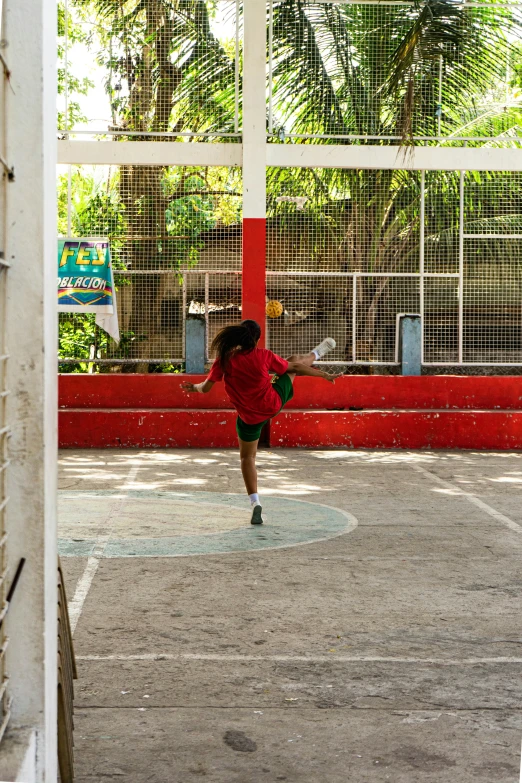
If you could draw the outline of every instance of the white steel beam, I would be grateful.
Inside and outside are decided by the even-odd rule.
[[[187,165],[216,166],[242,166],[242,145],[234,143],[172,142],[154,141],[87,141],[59,140],[58,145],[58,163],[70,165],[145,165],[182,166]]]
[[[269,144],[267,148],[267,166],[319,168],[336,168],[410,170],[461,170],[522,171],[522,149],[424,147],[374,146],[349,145]]]
[[[76,165],[195,165],[242,166],[244,154],[260,163],[264,156],[262,151],[266,147],[266,165],[284,167],[431,170],[522,171],[522,149],[481,148],[413,147],[352,145],[266,144],[258,140],[244,144],[234,143],[178,143],[155,141],[99,141],[58,140],[58,163]],[[264,200],[263,185],[259,182],[256,187],[245,188],[245,204],[249,212],[259,214]]]
[[[56,0],[9,0],[4,2],[6,51],[10,73],[6,125],[8,162],[14,167],[14,181],[9,184],[6,214],[7,235],[6,258],[10,262],[7,310],[8,380],[13,393],[8,399],[8,421],[13,423],[9,447],[11,462],[8,478],[7,526],[11,581],[21,557],[27,560],[6,619],[6,632],[12,640],[6,653],[13,699],[12,726],[25,726],[36,731],[36,774],[15,779],[49,783],[57,780],[57,566],[58,562],[56,523],[57,408],[56,217],[56,152],[55,129],[56,97]]]
[[[460,171],[459,186],[459,249],[458,253],[459,273],[459,282],[458,289],[459,293],[458,308],[458,363],[462,364],[463,360],[464,340],[464,273],[465,266],[464,261],[464,221],[465,217],[464,206],[464,196],[465,170]]]
[[[243,0],[244,42],[243,83],[243,220],[242,246],[243,250],[242,281],[242,317],[256,320],[263,327],[265,321],[266,235],[266,28],[266,0]],[[265,332],[264,328],[260,344],[264,344]]]
[[[244,195],[243,214],[245,218],[265,218],[266,208],[266,112],[266,3],[259,0],[245,0],[244,5],[243,127],[243,185]]]
[[[421,343],[421,364],[424,363],[425,333],[425,189],[425,170],[421,171],[420,210],[420,225],[419,248],[420,300],[421,332],[422,332]]]

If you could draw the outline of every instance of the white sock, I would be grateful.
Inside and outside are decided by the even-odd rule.
[[[249,498],[252,506],[253,505],[259,504],[259,497],[258,493],[254,493],[249,495]]]
[[[318,359],[319,361],[320,356],[318,352],[316,350],[312,350],[311,353],[313,353],[317,361]]]

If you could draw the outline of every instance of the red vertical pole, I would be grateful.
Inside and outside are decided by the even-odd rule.
[[[243,233],[242,248],[243,252],[242,271],[242,316],[256,321],[261,325],[262,333],[260,345],[264,347],[265,343],[265,326],[266,316],[265,312],[266,290],[266,218],[252,218],[244,217],[243,222]]]

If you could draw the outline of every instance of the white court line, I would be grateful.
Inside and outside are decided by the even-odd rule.
[[[221,662],[271,662],[292,663],[296,662],[311,663],[395,663],[441,665],[451,666],[485,664],[522,664],[522,657],[468,658],[459,659],[402,657],[403,656],[352,656],[331,654],[327,655],[265,655],[215,654],[176,654],[148,653],[150,654],[77,655],[75,659],[86,661],[194,661]]]
[[[119,503],[111,508],[105,521],[106,531],[104,535],[97,538],[92,554],[88,559],[84,572],[77,583],[74,595],[69,605],[69,612],[71,631],[73,636],[86,599],[99,566],[100,560],[111,537],[113,526],[113,521],[116,515],[120,513],[128,498],[128,488],[134,481],[139,470],[139,465],[133,465],[125,481],[122,493],[119,497]]]
[[[471,493],[466,491],[420,466],[415,463],[412,468],[428,477],[447,489],[451,489],[458,496],[466,498],[468,501],[513,531],[518,533],[522,533],[522,526],[515,522],[505,515],[495,509]]]

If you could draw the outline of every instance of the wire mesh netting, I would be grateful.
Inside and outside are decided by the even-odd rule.
[[[240,318],[240,302],[242,188],[241,174],[237,169],[218,167],[76,167],[73,172],[59,175],[59,230],[62,235],[81,237],[101,236],[109,238],[117,293],[121,340],[118,346],[94,322],[94,315],[60,314],[59,358],[66,368],[84,369],[88,360],[103,364],[180,364],[184,356],[184,324],[187,313],[205,313],[210,334],[226,322]]]
[[[407,138],[433,142],[442,138],[455,145],[467,139],[494,138],[499,145],[521,136],[519,125],[520,93],[519,89],[521,24],[522,13],[519,5],[436,3],[323,2],[319,0],[269,0],[269,132],[275,140],[317,138],[367,142],[371,139],[393,143]]]
[[[281,317],[267,320],[268,346],[275,352],[284,356],[306,353],[316,346],[326,335],[333,337],[338,345],[334,353],[329,354],[329,363],[341,360],[351,353],[352,305],[351,289],[348,280],[345,276],[305,275],[267,275],[267,294],[269,299],[281,302],[285,311]]]
[[[437,277],[429,277],[423,280],[423,293],[424,297],[423,312],[423,356],[425,364],[458,364],[459,360],[459,282],[458,278]]]
[[[268,172],[269,194],[268,205],[267,238],[267,288],[269,297],[282,302],[285,311],[279,320],[268,321],[269,345],[282,354],[306,351],[328,334],[336,339],[337,347],[329,356],[329,363],[393,363],[395,359],[395,321],[397,312],[419,312],[420,173],[396,171],[272,169]]]
[[[467,172],[464,179],[463,188],[464,195],[463,214],[463,231],[465,237],[475,238],[482,235],[493,236],[504,235],[512,235],[522,238],[522,172]]]
[[[282,316],[268,320],[268,345],[285,355],[308,349],[328,333],[338,342],[330,361],[347,364],[392,364],[395,360],[395,325],[398,312],[419,312],[423,318],[425,364],[520,364],[519,246],[522,239],[522,179],[519,173],[268,168],[267,173],[267,296],[282,304]],[[522,98],[521,4],[375,1],[267,0],[267,131],[269,142],[403,144],[406,157],[410,144],[516,146],[522,137],[519,121]],[[110,237],[123,336],[118,348],[94,325],[94,316],[60,315],[60,356],[65,366],[84,369],[94,364],[180,365],[184,356],[184,322],[188,313],[205,315],[208,343],[221,325],[241,319],[241,225],[242,179],[238,168],[149,166],[73,167],[59,177],[59,228],[61,235]],[[238,0],[124,0],[64,0],[59,5],[59,129],[68,138],[189,141],[186,137],[241,140],[243,3]]]
[[[184,311],[188,314],[197,314],[205,316],[206,330],[206,354],[208,359],[210,355],[210,347],[213,339],[217,332],[225,326],[241,322],[241,293],[242,277],[239,271],[225,271],[221,270],[202,273],[189,271],[185,273],[186,297],[187,305]]]
[[[522,176],[513,173],[368,171],[269,169],[269,193],[268,203],[267,246],[267,293],[283,305],[283,316],[268,320],[269,345],[283,355],[306,350],[328,333],[338,341],[330,360],[334,362],[361,364],[391,364],[396,361],[395,346],[397,313],[421,313],[424,331],[424,360],[425,364],[488,363],[522,363],[521,333],[520,272]]]
[[[463,311],[463,326],[464,362],[491,363],[522,362],[522,274],[520,240],[497,238],[493,240],[466,240],[464,248]]]
[[[424,364],[522,364],[521,239],[522,175],[509,173],[280,169],[268,169],[267,240],[267,298],[281,303],[282,315],[267,319],[268,346],[284,356],[307,351],[328,334],[338,343],[328,363],[392,365],[396,361],[395,344],[397,313],[420,313],[424,321]],[[82,237],[103,236],[111,240],[121,331],[119,347],[95,325],[93,315],[60,314],[60,360],[64,369],[84,370],[95,365],[181,365],[184,359],[184,331],[187,314],[204,314],[207,326],[207,349],[219,327],[241,320],[242,231],[241,226],[242,186],[240,170],[222,167],[78,167],[59,176],[60,234]]]
[[[435,144],[438,138],[453,145],[493,138],[497,145],[517,143],[519,137],[520,77],[521,6],[517,4],[428,2],[423,4],[308,0],[267,0],[267,130],[272,141],[310,138],[364,142],[374,139],[392,143],[409,138]],[[59,88],[58,129],[67,136],[135,139],[178,138],[184,135],[238,140],[241,128],[242,40],[243,3],[238,0],[154,0],[143,4],[136,0],[61,0],[59,7]]]
[[[513,172],[497,173],[467,172],[462,178],[462,198],[463,226],[462,249],[463,264],[462,287],[463,302],[462,323],[463,361],[475,363],[509,363],[522,361],[522,184],[522,174]]]
[[[240,71],[242,38],[239,2],[235,0],[151,0],[145,4],[137,0],[109,0],[105,2],[87,2],[83,0],[65,0],[59,4],[59,86],[58,129],[71,137],[125,138],[129,140],[177,139],[184,136],[221,137],[233,141],[240,131]]]

